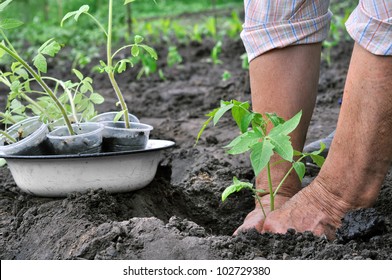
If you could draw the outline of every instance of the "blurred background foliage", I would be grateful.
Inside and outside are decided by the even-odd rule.
[[[193,41],[201,42],[206,39],[213,40],[216,44],[228,37],[235,40],[239,40],[239,35],[242,29],[243,15],[243,0],[137,0],[129,5],[123,6],[124,0],[114,0],[119,3],[114,7],[114,42],[131,42],[134,35],[139,34],[147,38],[149,43],[156,45],[165,44],[168,48],[182,44],[188,44]],[[11,30],[7,30],[7,35],[16,47],[27,56],[32,56],[37,47],[50,38],[55,38],[69,49],[68,55],[72,57],[74,66],[84,67],[95,57],[99,57],[99,51],[105,43],[105,38],[92,21],[82,15],[77,23],[68,21],[63,28],[59,26],[62,18],[67,12],[76,10],[83,5],[89,5],[91,13],[97,16],[105,25],[107,14],[107,0],[14,0],[6,10],[0,14],[0,18],[16,18],[24,22],[24,26]],[[329,38],[323,43],[324,48],[323,59],[330,64],[330,50],[341,41],[350,39],[344,27],[345,22],[358,1],[350,0],[339,1],[331,0],[331,9],[334,14]]]

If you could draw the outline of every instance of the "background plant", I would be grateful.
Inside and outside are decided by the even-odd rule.
[[[294,170],[302,182],[305,172],[305,164],[302,162],[305,157],[309,156],[318,166],[322,166],[324,159],[320,154],[324,149],[325,145],[321,145],[320,150],[310,153],[303,153],[294,150],[289,134],[297,128],[301,118],[302,112],[298,113],[290,119],[286,121],[274,113],[267,113],[263,114],[252,112],[249,108],[250,106],[248,102],[241,102],[234,100],[229,101],[221,101],[220,107],[215,109],[208,114],[208,119],[203,125],[197,136],[196,143],[210,122],[216,125],[225,113],[230,111],[233,118],[240,130],[241,134],[234,139],[225,147],[229,149],[227,153],[233,155],[242,154],[250,151],[250,159],[253,171],[256,177],[260,174],[262,170],[266,169],[268,182],[267,191],[256,189],[250,182],[242,182],[234,176],[233,184],[226,188],[222,194],[223,202],[231,194],[239,191],[243,189],[250,189],[258,201],[265,215],[264,209],[259,198],[259,194],[269,194],[270,198],[270,210],[273,211],[275,198],[290,173]],[[271,169],[284,162],[291,162],[291,167],[281,181],[273,185],[271,177]],[[271,158],[275,154],[279,156],[280,160],[275,162],[271,162]],[[267,130],[270,125],[274,126],[271,130]]]

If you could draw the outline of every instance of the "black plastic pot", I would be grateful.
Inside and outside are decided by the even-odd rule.
[[[153,128],[152,126],[146,124],[130,122],[130,128],[126,128],[125,122],[121,121],[116,122],[110,121],[104,121],[106,122],[101,122],[104,126],[102,152],[112,152],[127,151],[140,150],[145,149],[148,141],[150,132]]]

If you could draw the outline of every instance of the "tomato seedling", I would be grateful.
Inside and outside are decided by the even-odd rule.
[[[265,216],[264,208],[260,200],[260,196],[266,195],[270,195],[270,210],[273,211],[274,207],[275,198],[290,173],[294,170],[302,182],[305,172],[305,164],[302,162],[304,158],[309,156],[320,168],[325,160],[320,154],[326,146],[322,143],[320,149],[311,153],[304,153],[294,150],[289,134],[296,129],[301,119],[302,111],[298,112],[297,114],[287,121],[273,113],[267,113],[263,114],[252,112],[249,108],[250,106],[248,102],[241,102],[234,100],[229,101],[221,101],[220,107],[215,109],[208,114],[208,119],[203,125],[196,138],[196,144],[210,122],[216,125],[225,113],[231,111],[232,116],[240,130],[240,135],[235,138],[226,146],[228,154],[235,155],[250,152],[250,159],[253,171],[256,177],[260,174],[262,170],[267,169],[267,175],[268,185],[265,189],[256,189],[250,182],[243,182],[234,177],[233,184],[226,188],[222,194],[222,201],[226,200],[228,196],[243,189],[250,189],[260,205]],[[271,168],[275,167],[284,162],[291,162],[291,167],[279,183],[274,186],[271,177]],[[276,162],[271,162],[271,158],[275,153],[282,159]],[[267,129],[272,125],[271,130]]]
[[[60,25],[63,26],[64,22],[72,17],[77,21],[81,15],[87,15],[98,27],[106,37],[106,63],[102,59],[100,62],[101,68],[101,72],[106,72],[116,95],[119,103],[121,107],[121,111],[115,117],[114,121],[119,120],[122,116],[124,119],[126,128],[130,128],[130,123],[128,113],[128,108],[120,88],[115,78],[115,74],[124,72],[128,65],[133,66],[132,60],[128,58],[123,58],[116,62],[114,62],[115,57],[121,52],[125,50],[130,50],[131,56],[134,57],[138,57],[142,50],[146,51],[153,59],[157,60],[157,54],[154,49],[149,46],[142,43],[144,39],[141,35],[136,35],[134,38],[134,43],[123,46],[113,52],[112,47],[113,14],[113,0],[109,0],[108,5],[107,28],[105,28],[97,18],[89,12],[89,5],[82,5],[78,10],[67,13],[63,18]],[[125,0],[124,5],[134,2],[136,0]]]

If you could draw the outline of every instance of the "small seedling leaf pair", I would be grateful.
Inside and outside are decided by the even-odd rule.
[[[227,197],[236,192],[238,192],[243,189],[248,189],[252,190],[253,188],[253,184],[246,182],[242,182],[237,179],[237,177],[234,177],[233,180],[233,184],[226,188],[222,194],[221,198],[223,202],[224,201],[228,198]]]
[[[69,12],[64,16],[60,24],[62,27],[64,23],[67,19],[68,19],[73,16],[75,21],[79,21],[78,20],[81,14],[86,13],[88,13],[89,9],[89,7],[88,5],[84,5],[80,7],[79,10],[75,11]]]

